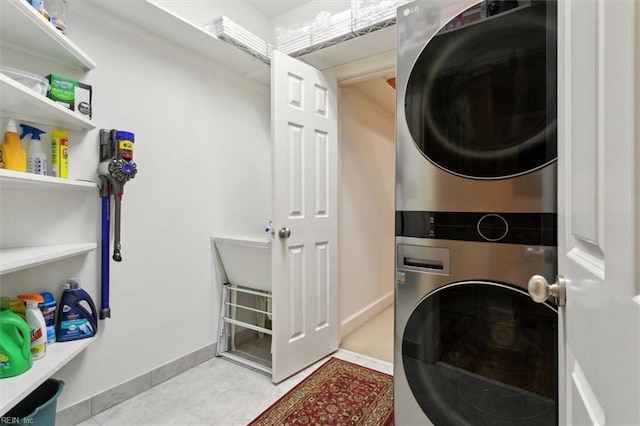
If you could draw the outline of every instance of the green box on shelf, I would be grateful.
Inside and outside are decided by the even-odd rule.
[[[92,86],[87,84],[54,74],[46,76],[50,86],[47,96],[54,101],[88,118],[92,118]]]

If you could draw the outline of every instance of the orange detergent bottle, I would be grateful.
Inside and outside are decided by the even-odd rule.
[[[0,148],[2,151],[2,155],[4,164],[3,169],[26,172],[27,166],[27,159],[26,152],[21,143],[17,132],[17,128],[14,119],[9,119],[4,138],[4,142]]]

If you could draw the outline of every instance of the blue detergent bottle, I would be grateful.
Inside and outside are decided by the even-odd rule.
[[[56,339],[60,342],[76,340],[95,336],[98,330],[98,324],[97,311],[94,302],[88,293],[80,287],[78,281],[74,278],[70,278],[65,285],[60,301],[58,311],[58,320],[56,324]],[[90,310],[85,307],[82,302],[89,306]]]
[[[43,292],[39,294],[43,297],[43,302],[38,305],[43,315],[45,321],[47,336],[47,345],[49,345],[56,342],[55,320],[56,308],[56,302],[52,293],[48,292]]]

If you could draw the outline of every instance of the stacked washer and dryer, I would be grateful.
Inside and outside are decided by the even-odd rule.
[[[558,421],[558,352],[557,307],[553,302],[535,303],[527,293],[527,284],[532,275],[541,275],[551,282],[556,277],[556,74],[556,4],[551,1],[474,1],[431,0],[414,2],[398,8],[397,113],[396,262],[394,379],[395,383],[395,425],[555,425]]]

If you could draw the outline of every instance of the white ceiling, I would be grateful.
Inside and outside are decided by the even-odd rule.
[[[267,18],[272,19],[302,5],[310,2],[311,1],[299,0],[280,1],[266,0],[246,0],[244,1]]]

